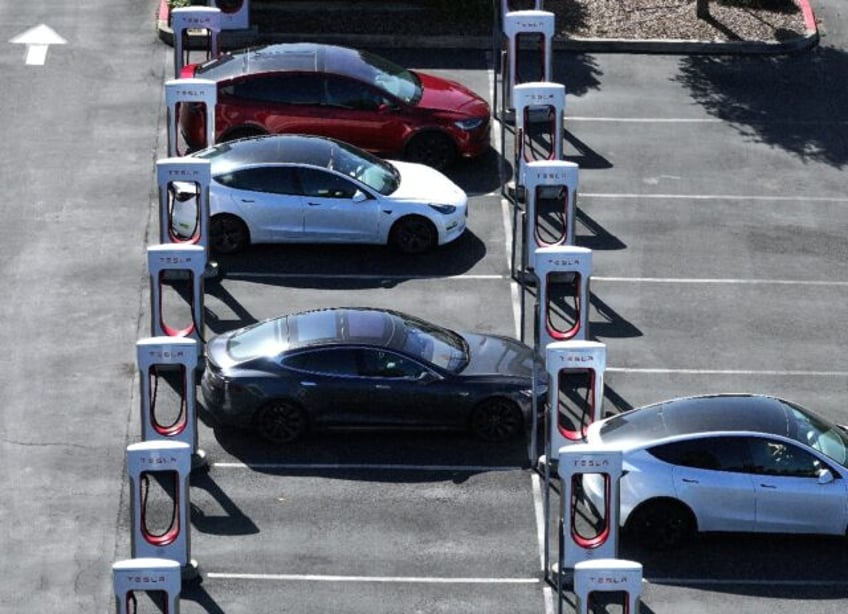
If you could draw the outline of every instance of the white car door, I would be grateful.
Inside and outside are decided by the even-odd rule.
[[[304,201],[304,234],[316,241],[347,243],[379,243],[379,215],[387,215],[380,212],[379,201],[359,190],[357,184],[335,173],[313,168],[300,168],[299,173]]]
[[[276,242],[297,241],[303,237],[303,198],[299,194],[295,172],[292,167],[282,166],[259,166],[241,169],[216,177],[216,181],[223,186],[215,196],[216,201],[213,213],[231,212],[237,215],[245,221],[250,229],[252,242]]]
[[[683,440],[658,446],[651,451],[653,455],[673,465],[674,496],[688,505],[696,515],[700,531],[753,531],[755,523],[756,501],[752,477],[746,470],[747,447],[744,439],[737,437],[707,436]]]
[[[764,438],[751,438],[751,454],[756,472],[753,476],[756,494],[756,532],[816,533],[841,535],[845,533],[848,513],[848,487],[846,479],[813,454],[793,443],[781,440]]]

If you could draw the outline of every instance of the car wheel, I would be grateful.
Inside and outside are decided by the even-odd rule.
[[[216,252],[223,254],[230,254],[238,252],[246,248],[250,243],[250,239],[249,230],[244,222],[239,218],[235,216],[227,214],[220,214],[211,218],[209,230],[210,236],[210,247]]]
[[[505,398],[493,398],[480,403],[472,412],[470,419],[470,430],[475,436],[484,441],[498,443],[506,442],[515,439],[523,430],[523,419],[519,407],[513,402]]]
[[[456,156],[456,148],[452,140],[447,135],[437,132],[424,132],[414,137],[406,147],[406,157],[408,161],[427,165],[441,171],[452,164]]]
[[[437,244],[437,232],[432,222],[421,216],[407,216],[397,221],[392,228],[390,235],[390,244],[401,252],[407,254],[419,254],[433,249]]]
[[[264,405],[259,409],[255,419],[255,428],[263,438],[272,443],[279,444],[290,443],[302,437],[308,429],[308,418],[304,409],[293,403],[283,400],[275,400]]]
[[[258,128],[244,126],[242,127],[235,128],[226,133],[221,137],[220,142],[227,142],[240,139],[267,135],[268,133]]]
[[[679,546],[692,536],[696,528],[696,523],[692,512],[683,504],[673,500],[657,500],[647,502],[636,508],[631,514],[625,526],[625,532],[643,546],[657,550],[667,550]]]

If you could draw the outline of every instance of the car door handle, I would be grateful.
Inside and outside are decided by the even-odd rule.
[[[376,384],[374,389],[385,390],[391,390],[391,386],[387,384]]]
[[[306,203],[310,206],[319,206],[322,204],[318,202],[313,202],[309,201]]]
[[[244,203],[253,203],[256,201],[253,199],[239,199]]]
[[[777,486],[775,485],[769,484],[765,484],[761,483],[760,486],[761,488],[772,489],[777,489]]]
[[[698,484],[699,482],[699,480],[688,478],[682,478],[682,482],[687,483],[694,484]]]
[[[316,382],[308,381],[302,381],[301,380],[300,385],[306,387],[314,387],[318,384]]]

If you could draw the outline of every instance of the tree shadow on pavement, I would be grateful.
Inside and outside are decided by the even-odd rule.
[[[848,91],[842,85],[848,78],[848,58],[844,52],[835,48],[818,47],[807,52],[783,56],[691,56],[680,59],[680,74],[674,79],[690,89],[692,98],[710,114],[729,123],[748,139],[784,150],[807,162],[818,162],[837,168],[845,167],[848,157],[844,127],[848,114]]]

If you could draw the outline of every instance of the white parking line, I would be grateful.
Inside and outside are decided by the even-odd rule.
[[[538,584],[542,581],[537,578],[494,578],[456,577],[446,578],[442,577],[390,576],[353,576],[331,575],[301,574],[261,574],[209,572],[204,575],[210,578],[228,579],[276,581],[289,581],[369,583],[399,583],[432,584]]]
[[[731,376],[735,375],[744,376],[778,376],[829,377],[848,377],[848,371],[815,371],[793,370],[749,370],[685,369],[647,368],[626,368],[606,367],[605,372],[611,372],[646,374],[726,375]]]
[[[731,125],[741,123],[748,125],[784,125],[807,126],[843,126],[848,124],[848,120],[817,119],[805,120],[800,120],[789,118],[771,118],[764,120],[754,118],[750,119],[729,120],[709,117],[697,118],[621,117],[601,116],[597,117],[583,116],[564,116],[564,122],[607,123],[673,123],[680,124],[684,123],[699,124],[727,124]]]
[[[735,200],[743,200],[771,202],[808,202],[841,203],[848,202],[848,197],[832,196],[786,195],[770,195],[716,194],[675,194],[659,193],[655,194],[647,193],[602,193],[580,192],[578,198],[615,199],[678,200],[713,201],[722,200],[726,201]]]
[[[457,465],[418,465],[396,464],[379,464],[357,463],[346,464],[332,463],[252,463],[230,462],[216,462],[211,465],[216,468],[229,469],[274,470],[286,470],[290,469],[305,470],[318,470],[329,471],[340,470],[395,471],[426,472],[501,472],[523,470],[520,466]]]
[[[848,287],[848,281],[820,280],[798,280],[776,279],[744,279],[722,278],[671,278],[649,277],[626,277],[592,276],[592,282],[600,281],[604,282],[647,283],[688,284],[727,284],[750,285],[787,285]]]

